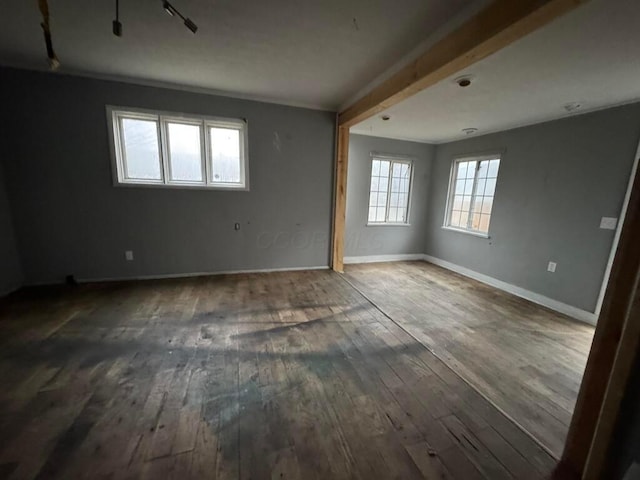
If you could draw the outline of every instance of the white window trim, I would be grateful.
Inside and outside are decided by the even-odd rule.
[[[503,152],[497,151],[488,153],[466,155],[453,158],[451,167],[449,184],[443,224],[441,228],[449,231],[461,233],[473,236],[487,239],[491,238],[489,232],[484,232],[476,230],[452,226],[450,224],[451,210],[453,203],[453,198],[455,194],[455,185],[457,170],[457,164],[462,162],[475,161],[479,162],[485,160],[499,159],[502,166]],[[474,183],[472,197],[472,202],[475,195],[475,190],[477,182],[477,177],[474,177]],[[493,215],[493,207],[490,216],[492,220]],[[492,224],[490,219],[489,230]],[[495,191],[494,193],[494,205],[495,203]],[[496,183],[497,186],[497,178]]]
[[[411,206],[411,200],[413,189],[414,167],[414,157],[398,154],[398,155],[375,152],[371,152],[371,156],[369,174],[369,185],[368,192],[369,198],[371,193],[371,181],[372,183],[371,173],[374,160],[386,160],[392,162],[409,164],[410,169],[409,188],[407,199],[407,210],[405,222],[372,222],[368,221],[370,204],[367,201],[367,221],[365,226],[370,227],[407,227],[411,226],[410,222]],[[389,193],[391,186],[391,172],[392,167],[390,164],[390,171],[386,210],[384,215],[388,218],[390,197]]]
[[[248,123],[245,119],[208,116],[126,107],[107,105],[106,110],[109,133],[109,144],[111,157],[113,182],[114,186],[127,187],[143,187],[240,191],[249,191]],[[120,122],[123,117],[128,118],[136,118],[157,121],[158,127],[159,150],[161,180],[130,179],[126,178],[126,155],[123,146],[122,130]],[[167,123],[180,123],[200,126],[201,150],[203,181],[171,180],[171,169]],[[214,182],[209,164],[210,144],[208,130],[209,126],[220,127],[229,127],[240,130],[241,134],[240,151],[240,174],[245,183],[228,183]]]

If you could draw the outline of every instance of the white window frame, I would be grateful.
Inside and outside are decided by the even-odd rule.
[[[371,152],[371,156],[369,174],[369,179],[368,198],[370,198],[371,191],[373,162],[376,160],[390,161],[389,180],[387,190],[387,202],[385,208],[385,221],[377,222],[373,221],[369,221],[370,200],[367,201],[367,219],[366,226],[410,226],[411,200],[413,188],[414,164],[414,158],[409,156],[401,155],[387,154],[375,152]],[[393,163],[401,163],[409,165],[409,189],[407,195],[406,217],[404,222],[392,222],[388,221],[388,217],[390,208],[390,193],[392,182]]]
[[[106,108],[112,166],[113,180],[115,186],[157,187],[172,188],[192,188],[199,189],[249,191],[248,144],[248,125],[246,120],[242,119],[207,116],[108,105]],[[130,178],[126,177],[126,156],[123,139],[122,120],[128,118],[146,120],[157,121],[161,180]],[[200,138],[202,177],[202,181],[172,180],[168,128],[168,123],[178,123],[190,125],[196,125],[200,127]],[[240,131],[240,176],[240,183],[215,182],[213,178],[209,127],[229,128]]]
[[[503,157],[502,151],[501,152],[487,153],[472,155],[466,155],[454,158],[452,162],[444,220],[443,229],[459,232],[474,236],[485,238],[490,238],[489,231],[485,232],[469,228],[464,228],[451,225],[451,216],[455,193],[455,185],[457,177],[458,165],[465,162],[476,161],[477,165],[471,197],[471,205],[473,205],[476,194],[476,189],[478,181],[477,172],[481,161],[492,160],[498,159],[501,166]],[[491,229],[493,213],[493,208],[492,206],[489,223],[489,230]],[[494,207],[497,188],[497,176],[496,179],[496,190],[493,195],[494,201]],[[468,225],[472,218],[473,212],[474,211],[470,210]]]

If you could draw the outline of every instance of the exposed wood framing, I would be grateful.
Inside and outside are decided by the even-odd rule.
[[[495,0],[492,4],[434,45],[412,62],[345,110],[339,116],[339,125],[350,127],[404,100],[507,46],[589,0]]]
[[[408,65],[338,115],[338,144],[336,164],[333,235],[331,264],[333,269],[339,272],[343,271],[344,240],[349,128],[354,125],[388,108],[507,46],[589,0],[495,0],[491,5],[445,37]]]
[[[601,478],[619,409],[640,340],[640,292],[637,284],[640,273],[640,179],[640,170],[636,172],[627,212],[602,309],[566,443],[562,461],[564,466],[586,479],[596,479]]]
[[[343,272],[344,266],[344,237],[345,233],[347,176],[348,160],[349,138],[349,127],[338,127],[337,145],[335,201],[333,233],[332,252],[332,269],[338,272]]]

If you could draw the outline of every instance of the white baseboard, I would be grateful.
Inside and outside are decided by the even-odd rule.
[[[289,267],[264,269],[230,270],[222,271],[183,273],[177,274],[142,275],[123,277],[86,278],[81,278],[75,279],[80,283],[110,282],[119,281],[153,280],[160,279],[186,278],[208,276],[234,274],[261,273],[283,272],[292,271],[317,270],[328,270],[329,266],[310,266],[306,267]]]
[[[596,325],[598,317],[595,313],[584,310],[578,308],[525,289],[488,276],[469,269],[438,258],[423,254],[422,258],[428,262],[442,267],[481,282],[543,306],[555,311],[591,325]]]
[[[359,256],[345,256],[343,262],[345,264],[375,263],[382,262],[408,261],[415,260],[424,260],[424,254],[418,254],[397,254],[381,255]]]

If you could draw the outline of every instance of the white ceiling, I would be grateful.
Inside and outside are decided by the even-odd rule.
[[[419,141],[431,143],[440,143],[467,137],[461,130],[470,127],[478,128],[478,135],[568,116],[563,105],[576,101],[584,105],[576,114],[640,99],[640,0],[592,0],[577,9],[460,73],[383,112],[392,116],[390,121],[384,122],[379,115],[361,123],[350,129],[353,133]],[[462,73],[474,74],[476,80],[467,88],[460,88],[453,80]]]
[[[197,24],[199,29],[194,37],[177,18],[172,18],[164,12],[161,0],[120,0],[120,15],[125,35],[119,39],[110,32],[115,12],[115,0],[49,0],[54,47],[62,65],[60,72],[87,74],[176,85],[281,103],[335,110],[372,79],[380,74],[434,31],[473,5],[476,0],[173,0],[173,5]],[[42,69],[47,67],[40,15],[36,0],[3,0],[0,21],[0,64]]]

